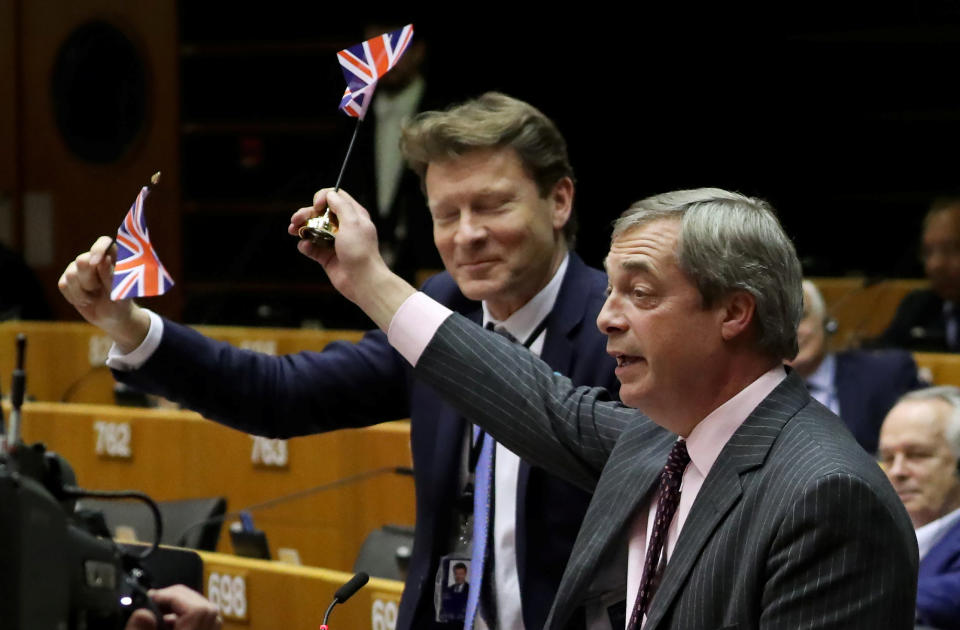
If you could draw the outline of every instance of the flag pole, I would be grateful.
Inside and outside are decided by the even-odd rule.
[[[338,176],[335,185],[334,192],[338,192],[340,188],[341,182],[349,159],[352,153],[361,123],[362,119],[358,117],[356,123],[348,148]]]

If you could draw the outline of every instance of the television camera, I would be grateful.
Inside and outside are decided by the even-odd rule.
[[[131,612],[138,608],[151,608],[162,628],[160,614],[147,596],[147,589],[153,586],[143,561],[157,549],[162,527],[159,510],[154,502],[141,493],[88,491],[77,487],[74,472],[65,459],[47,450],[43,444],[25,445],[20,436],[21,407],[24,397],[26,378],[23,367],[26,339],[20,334],[17,339],[17,359],[10,399],[11,411],[8,431],[0,408],[0,591],[0,619],[4,628],[14,630],[82,630],[123,628]],[[155,543],[145,550],[122,547],[111,540],[102,514],[77,509],[76,499],[88,496],[144,500],[152,508],[156,525]]]

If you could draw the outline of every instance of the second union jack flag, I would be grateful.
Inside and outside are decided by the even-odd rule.
[[[111,296],[112,301],[134,297],[144,297],[162,295],[175,284],[154,251],[150,241],[144,214],[144,203],[150,188],[143,187],[118,230],[116,241],[118,253],[115,266]]]
[[[374,38],[340,51],[337,56],[342,67],[347,86],[339,106],[347,115],[361,119],[365,116],[379,78],[392,68],[404,53],[413,37],[413,24],[408,24],[403,28]]]

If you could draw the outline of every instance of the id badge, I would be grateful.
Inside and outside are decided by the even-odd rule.
[[[435,581],[434,599],[437,622],[444,623],[464,620],[467,601],[470,585],[469,580],[470,558],[456,553],[441,557]]]

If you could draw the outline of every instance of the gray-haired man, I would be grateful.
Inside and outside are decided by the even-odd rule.
[[[921,560],[920,564],[917,603],[917,621],[926,626],[945,629],[960,627],[960,474],[957,469],[960,458],[960,389],[951,385],[923,389],[904,395],[885,418],[880,435],[880,457],[886,473],[905,506],[916,528]]]
[[[321,191],[316,200],[335,208],[342,227],[333,252],[302,243],[299,250],[322,264],[336,287],[368,313],[415,368],[415,374],[515,451],[595,492],[546,626],[566,629],[596,572],[624,558],[631,628],[912,628],[918,555],[908,516],[882,473],[831,412],[812,401],[800,377],[787,374],[781,363],[797,353],[796,328],[802,313],[801,274],[794,248],[766,203],[714,188],[663,194],[637,203],[618,220],[606,264],[611,285],[597,325],[608,337],[608,352],[617,359],[623,405],[609,401],[601,389],[576,387],[535,359],[449,312],[390,273],[376,255],[375,232],[363,209],[345,195]],[[294,228],[317,211],[308,207],[293,215]]]

